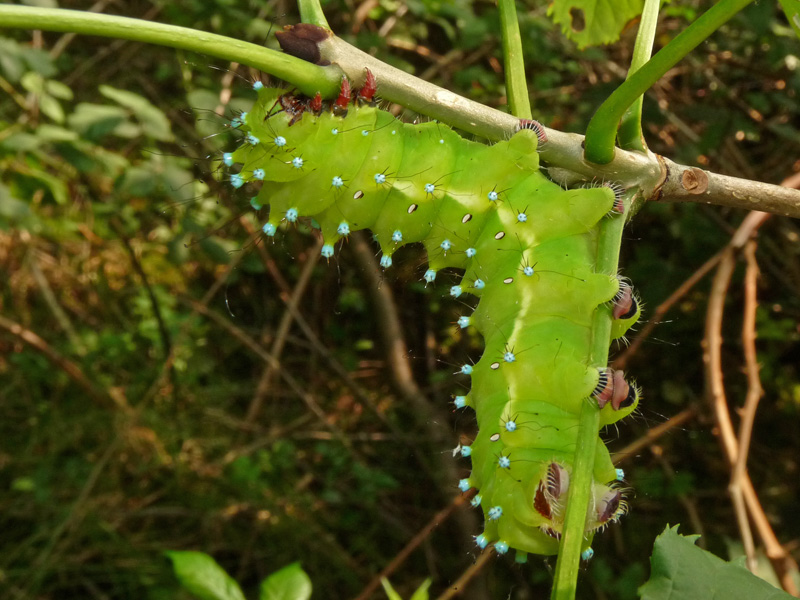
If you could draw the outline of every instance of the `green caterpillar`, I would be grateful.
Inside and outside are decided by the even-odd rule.
[[[449,288],[454,298],[468,292],[481,299],[474,313],[457,321],[462,328],[474,326],[485,338],[485,353],[477,363],[464,365],[458,372],[473,379],[470,394],[455,397],[456,408],[473,407],[480,430],[473,443],[459,450],[472,460],[472,474],[458,484],[462,491],[478,490],[471,503],[485,512],[485,531],[475,538],[481,549],[492,543],[499,554],[515,548],[521,561],[528,553],[557,554],[582,403],[593,402],[601,412],[601,425],[611,424],[631,413],[638,405],[638,393],[619,373],[589,362],[594,311],[611,310],[615,318],[611,339],[620,337],[639,318],[639,304],[629,285],[612,273],[595,272],[599,221],[619,217],[621,200],[608,186],[565,190],[546,178],[539,169],[537,145],[545,141],[542,128],[527,120],[511,139],[489,146],[469,141],[439,123],[405,124],[371,105],[376,83],[368,76],[366,86],[353,97],[345,79],[339,99],[329,108],[319,98],[305,99],[257,84],[258,100],[251,112],[236,118],[232,124],[244,133],[244,144],[222,158],[227,166],[241,165],[229,178],[236,188],[253,181],[264,182],[252,205],[271,207],[263,232],[271,238],[281,225],[306,217],[316,221],[324,237],[323,256],[332,257],[337,242],[354,230],[371,229],[382,250],[381,266],[391,267],[393,251],[405,243],[422,242],[430,263],[423,279],[432,284],[441,268],[453,267],[465,270],[462,282]],[[585,557],[594,532],[625,512],[620,473],[614,468],[605,445],[598,436],[594,475],[593,502],[586,515]]]

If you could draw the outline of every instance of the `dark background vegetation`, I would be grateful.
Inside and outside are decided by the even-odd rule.
[[[284,335],[279,330],[305,265],[319,250],[305,226],[279,236],[273,245],[252,234],[259,224],[245,197],[222,184],[215,157],[236,143],[217,107],[229,118],[253,100],[250,84],[259,73],[172,50],[95,38],[0,30],[0,547],[0,598],[182,598],[162,551],[187,548],[211,553],[252,595],[261,577],[298,559],[313,579],[317,598],[353,598],[457,492],[455,479],[469,468],[450,451],[474,425],[473,416],[451,412],[455,365],[480,354],[480,340],[460,336],[453,324],[464,307],[446,297],[449,281],[423,286],[424,258],[416,248],[399,253],[381,285],[393,294],[415,378],[427,400],[411,401],[393,386],[365,267],[346,242],[329,264],[318,261],[298,302],[307,331],[293,322]],[[707,278],[681,300],[626,367],[645,391],[638,415],[604,434],[613,452],[690,406],[697,415],[623,463],[632,491],[630,514],[595,539],[596,556],[581,578],[582,597],[628,599],[646,578],[653,539],[668,524],[683,523],[683,533],[702,533],[709,548],[726,558],[739,536],[726,490],[729,474],[703,390],[702,337],[709,283]],[[654,151],[717,171],[777,183],[800,170],[800,52],[775,2],[759,0],[682,63],[646,95],[646,135]],[[800,230],[794,220],[772,218],[760,232],[758,344],[764,390],[748,466],[778,537],[799,555],[798,327],[800,279]],[[358,46],[432,81],[493,106],[503,106],[500,39],[492,1],[370,0],[362,4],[335,0],[324,5],[334,31]],[[553,127],[581,132],[594,110],[625,74],[636,29],[631,25],[617,45],[580,52],[547,20],[545,2],[528,0],[519,13],[536,118]],[[745,214],[740,211],[695,205],[648,205],[627,230],[621,263],[642,294],[648,316],[680,283],[725,245]],[[101,2],[102,11],[194,27],[262,43],[272,26],[298,22],[289,1],[186,0]],[[479,532],[479,521],[465,511],[441,524],[391,579],[406,598],[424,577],[434,577],[433,593],[440,593],[475,561],[476,549],[466,537]],[[539,598],[549,589],[551,561],[533,557],[526,567],[497,559],[473,585],[475,598]],[[741,271],[737,271],[727,302],[724,353],[729,399],[740,406],[747,383],[741,371]],[[662,45],[711,2],[675,1],[663,11],[657,44]],[[263,379],[277,339],[283,344],[280,370]],[[93,3],[74,1],[60,6],[88,10]],[[121,99],[114,89],[139,95]]]

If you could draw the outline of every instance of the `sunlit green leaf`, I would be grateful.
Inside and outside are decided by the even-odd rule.
[[[303,570],[299,562],[295,562],[270,575],[261,583],[259,600],[308,600],[312,592],[312,583],[309,577]]]
[[[403,600],[401,596],[395,591],[388,579],[384,578],[381,578],[381,583],[387,596],[388,600]]]
[[[162,141],[171,141],[173,137],[169,121],[162,111],[151,103],[145,98],[129,91],[117,89],[107,85],[101,85],[99,89],[103,95],[130,110],[135,116],[141,125],[146,135]]]
[[[740,563],[730,563],[696,546],[695,542],[699,536],[684,536],[677,533],[678,526],[668,528],[656,539],[651,564],[652,570],[650,580],[639,589],[642,600],[695,600],[701,598],[724,598],[728,600],[780,600],[792,597],[752,574]]]
[[[239,586],[216,562],[213,558],[202,552],[184,551],[169,551],[165,554],[172,560],[174,573],[183,587],[199,600],[246,600]]]
[[[800,0],[779,0],[788,21],[799,38],[800,36]]]

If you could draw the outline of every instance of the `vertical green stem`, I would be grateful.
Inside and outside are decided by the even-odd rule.
[[[298,0],[298,4],[301,20],[304,23],[312,24],[329,29],[330,28],[320,4],[319,0]]]
[[[564,530],[560,546],[551,600],[573,600],[575,596],[585,530],[587,509],[591,500],[595,455],[600,419],[599,408],[587,399],[583,404],[579,418],[579,431],[566,508]],[[617,272],[623,227],[627,218],[632,191],[626,201],[626,214],[608,219],[601,225],[598,240],[598,255],[595,272],[613,274]],[[594,313],[592,331],[592,345],[590,355],[592,364],[602,366],[607,365],[611,333],[612,316],[609,307],[601,306]]]
[[[631,63],[628,74],[628,78],[646,63],[650,59],[658,20],[658,16],[661,0],[645,0],[640,24],[635,44]],[[620,147],[627,150],[637,150],[646,153],[647,147],[643,134],[641,119],[642,115],[643,95],[638,97],[623,115],[618,132],[618,138]]]
[[[660,51],[642,67],[621,84],[599,108],[591,120],[586,131],[585,150],[585,159],[596,164],[606,164],[612,161],[614,156],[616,134],[620,120],[628,107],[670,69],[726,22],[754,0],[720,0]]]
[[[501,22],[506,88],[510,112],[515,116],[522,119],[530,119],[532,116],[526,80],[519,27],[515,4],[515,0],[498,0],[498,4]]]

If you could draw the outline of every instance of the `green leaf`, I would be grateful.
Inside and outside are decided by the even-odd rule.
[[[426,579],[414,593],[410,599],[411,600],[428,600],[429,598],[428,590],[432,582],[431,578]]]
[[[312,583],[309,577],[303,570],[299,562],[295,562],[270,575],[261,583],[259,600],[308,600],[312,592]]]
[[[800,0],[779,0],[787,19],[796,34],[800,39]]]
[[[199,600],[246,600],[239,586],[216,562],[213,558],[202,552],[184,551],[169,551],[165,554],[172,560],[174,572],[180,583],[184,588]]]
[[[555,0],[548,8],[548,15],[552,17],[554,22],[561,26],[562,33],[575,42],[581,49],[590,46],[613,43],[618,40],[623,29],[630,20],[641,14],[643,6],[643,0]]]
[[[137,94],[124,90],[117,89],[107,85],[102,85],[98,88],[103,95],[128,109],[134,114],[141,125],[145,134],[158,140],[165,141],[174,140],[170,127],[169,121],[162,111],[151,103],[145,98]]]
[[[426,579],[413,594],[409,600],[428,600],[429,598],[428,590],[432,582],[432,579]],[[402,600],[402,598],[394,589],[387,578],[382,578],[381,583],[389,600]]]
[[[64,111],[59,101],[50,95],[43,94],[39,98],[39,105],[41,112],[54,121],[60,124],[64,122],[65,118]]]
[[[125,110],[120,107],[94,104],[90,103],[79,103],[72,114],[67,118],[68,126],[85,138],[92,140],[98,140],[110,133],[115,132],[126,122],[128,116]]]
[[[30,213],[30,208],[28,204],[14,197],[9,189],[0,182],[0,217],[11,222],[15,222],[27,217]]]
[[[639,590],[642,600],[695,600],[699,598],[723,598],[727,600],[784,600],[792,597],[752,574],[740,563],[730,563],[698,547],[694,543],[699,536],[683,536],[677,533],[678,526],[666,529],[656,540],[651,561],[651,578]]]
[[[45,83],[45,90],[54,97],[64,100],[73,100],[73,93],[70,87],[56,80],[47,80]]]
[[[55,202],[62,205],[66,204],[69,200],[69,190],[68,186],[60,177],[52,175],[46,171],[34,168],[30,168],[26,173],[26,175],[35,179],[48,188]]]
[[[36,130],[36,135],[39,139],[50,142],[62,142],[75,141],[79,139],[79,137],[77,133],[68,129],[54,125],[46,124],[41,124]]]
[[[386,593],[389,600],[402,600],[401,596],[397,593],[386,578],[381,578],[381,583]]]

